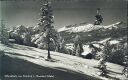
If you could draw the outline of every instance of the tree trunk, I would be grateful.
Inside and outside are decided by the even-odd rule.
[[[47,59],[51,59],[50,52],[49,41],[48,42],[48,47],[47,51],[48,49],[48,54]]]

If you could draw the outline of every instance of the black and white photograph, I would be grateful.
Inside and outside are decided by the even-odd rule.
[[[0,0],[0,80],[128,80],[128,47],[127,42],[128,26],[128,0]]]

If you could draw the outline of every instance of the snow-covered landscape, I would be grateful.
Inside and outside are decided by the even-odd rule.
[[[0,7],[2,4],[2,9],[0,15],[4,13],[4,15],[0,21],[0,80],[128,80],[128,58],[127,31],[128,33],[127,26],[127,20],[124,18],[126,11],[124,4],[126,5],[125,1],[115,1],[111,2],[107,1],[87,0],[63,0],[66,2],[61,2],[62,0],[53,1],[49,0],[41,0],[43,1],[37,0],[24,1],[19,2],[15,0],[12,2],[7,0],[6,2],[0,0]],[[114,5],[117,3],[119,5]]]
[[[111,63],[107,63],[107,70],[109,70],[110,71],[108,75],[110,76],[108,78],[99,76],[100,71],[99,70],[97,67],[98,65],[98,60],[90,59],[92,60],[88,59],[85,59],[74,56],[73,56],[66,54],[55,52],[51,52],[51,55],[53,59],[54,60],[50,62],[45,60],[47,55],[47,51],[45,50],[43,50],[31,47],[20,45],[15,44],[11,44],[8,46],[6,46],[2,44],[0,44],[1,50],[2,51],[4,51],[3,57],[4,59],[4,56],[8,56],[15,59],[23,59],[21,60],[31,62],[33,63],[44,67],[48,67],[53,69],[71,73],[73,72],[77,72],[81,74],[85,74],[86,75],[95,77],[99,79],[108,80],[127,80],[127,78],[123,75],[122,74],[123,66],[122,66],[115,64]],[[55,75],[56,77],[60,75]],[[28,67],[28,69],[30,65],[31,66],[30,64]],[[22,65],[24,65],[23,63]],[[52,71],[51,72],[52,74]]]

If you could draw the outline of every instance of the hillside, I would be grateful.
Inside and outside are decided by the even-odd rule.
[[[99,76],[99,69],[96,68],[98,64],[98,61],[96,60],[90,59],[92,60],[86,59],[85,59],[74,56],[69,55],[56,52],[51,52],[52,60],[53,61],[47,61],[45,60],[47,55],[47,51],[31,47],[20,45],[15,44],[11,44],[8,46],[6,46],[2,44],[0,44],[0,48],[2,52],[4,49],[4,53],[5,53],[2,57],[2,68],[3,74],[1,75],[10,74],[19,74],[21,75],[26,74],[30,75],[34,74],[38,75],[39,74],[44,75],[44,73],[48,74],[50,73],[55,76],[54,79],[53,78],[49,80],[52,80],[88,80],[101,80],[99,79],[106,80],[126,80],[126,79],[122,74],[121,76],[121,72],[123,68],[124,67],[116,64],[108,63],[107,64],[107,68],[109,72],[108,76],[107,78]],[[5,78],[4,80],[14,80],[14,78],[12,79]],[[33,77],[35,78],[34,79],[43,79],[41,78]],[[24,78],[24,80],[29,80],[26,78]],[[9,68],[8,66],[9,64]],[[30,80],[32,80],[31,78]]]

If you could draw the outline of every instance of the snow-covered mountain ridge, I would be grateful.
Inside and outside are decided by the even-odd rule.
[[[88,42],[90,42],[102,40],[106,38],[110,38],[111,36],[111,40],[112,39],[123,37],[127,35],[127,27],[126,23],[122,22],[118,22],[110,25],[105,26],[101,25],[95,25],[95,26],[92,24],[87,23],[85,24],[80,25],[76,25],[68,27],[65,27],[58,29],[58,31],[62,37],[63,37],[65,41],[69,43],[73,43],[73,39],[74,39],[76,35],[80,35],[81,37],[82,42],[85,44]]]
[[[71,32],[75,32],[73,33],[78,32],[87,32],[93,30],[100,29],[101,28],[108,29],[112,29],[110,28],[115,27],[116,29],[117,25],[118,25],[122,23],[123,22],[119,22],[109,25],[106,26],[102,25],[98,25],[88,24],[90,23],[78,26],[67,27],[63,27],[59,29],[58,28],[58,32],[64,32],[62,31]]]

